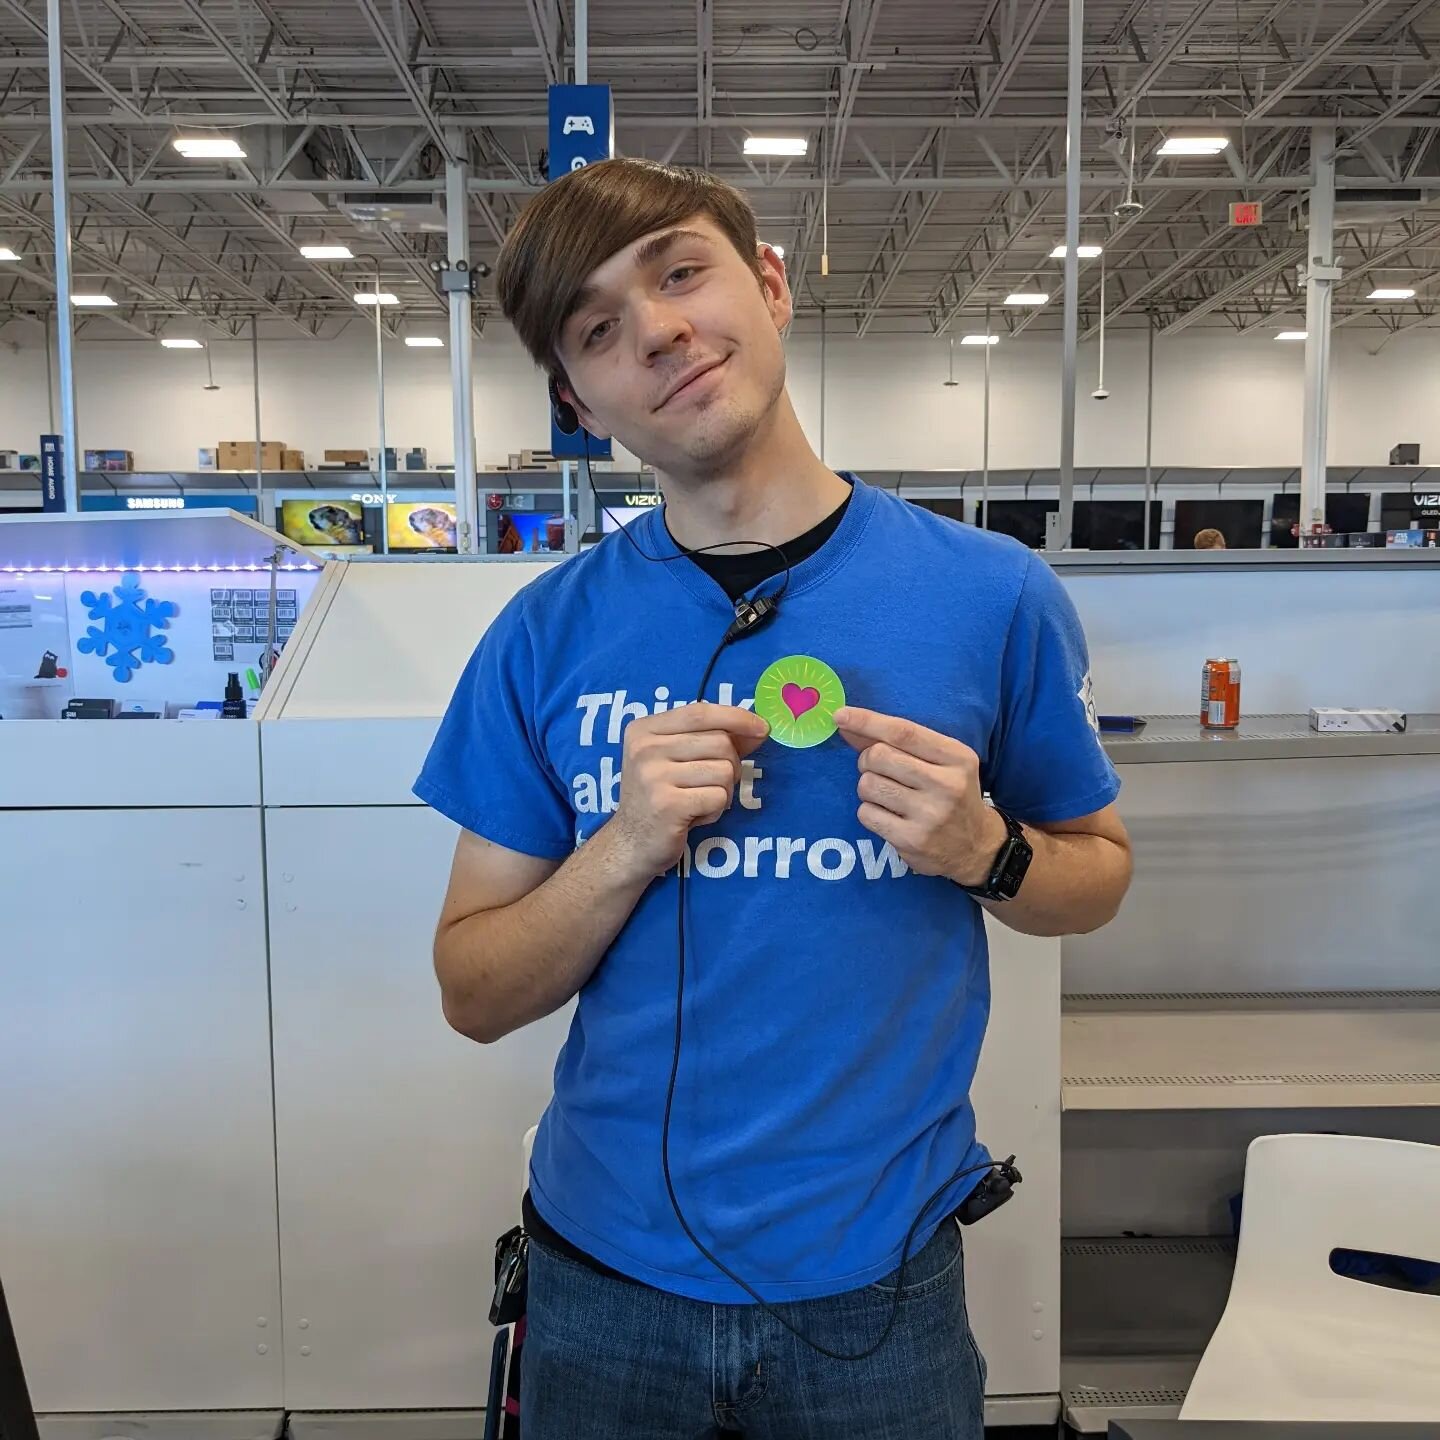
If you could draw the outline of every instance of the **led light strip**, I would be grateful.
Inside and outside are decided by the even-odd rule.
[[[167,566],[163,565],[85,566],[60,565],[24,566],[0,566],[0,573],[12,575],[21,574],[54,574],[195,573],[253,573],[268,572],[271,566],[252,564],[242,566],[222,566],[215,563],[205,567],[199,564]],[[285,572],[319,572],[322,567],[314,564],[295,564],[286,562],[275,568]]]

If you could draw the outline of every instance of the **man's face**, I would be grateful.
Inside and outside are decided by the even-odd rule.
[[[651,233],[616,253],[591,273],[560,338],[559,355],[570,384],[561,388],[592,435],[611,436],[665,473],[702,475],[720,470],[745,447],[784,389],[784,358],[780,335],[793,310],[782,264],[768,246],[760,246],[760,277],[714,222],[699,214],[674,226]]]

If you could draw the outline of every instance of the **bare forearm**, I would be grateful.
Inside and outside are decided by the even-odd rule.
[[[1039,937],[1090,933],[1114,919],[1130,883],[1132,862],[1128,846],[1094,834],[1052,834],[1026,825],[1025,834],[1034,851],[1033,861],[1017,896],[1008,902],[986,903],[985,908],[1014,931]]]
[[[455,1029],[478,1041],[491,1042],[562,1007],[587,982],[653,877],[641,873],[614,824],[607,824],[544,882],[512,904],[443,922],[435,944],[435,962],[446,1018]]]

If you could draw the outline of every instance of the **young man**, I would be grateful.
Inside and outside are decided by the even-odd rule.
[[[580,997],[535,1148],[525,1217],[532,1240],[522,1407],[527,1440],[683,1440],[733,1431],[764,1440],[973,1440],[980,1435],[984,1367],[967,1326],[956,1210],[989,1172],[968,1095],[989,1010],[983,905],[1016,930],[1050,935],[1095,929],[1113,917],[1130,879],[1129,843],[1113,804],[1119,784],[1096,738],[1085,645],[1073,610],[1047,565],[1013,542],[941,519],[824,466],[805,439],[786,391],[782,334],[793,313],[785,272],[740,193],[701,173],[615,159],[558,180],[526,207],[499,258],[500,302],[528,349],[591,435],[612,435],[657,467],[667,505],[529,585],[490,627],[465,672],[416,791],[463,827],[434,950],[446,1018],[465,1035],[491,1042]],[[752,707],[762,670],[796,654],[830,665],[849,700],[810,747],[778,743]],[[779,595],[778,614],[720,650],[702,695],[697,690],[744,597]],[[677,889],[685,867],[683,1040],[677,1039]],[[823,700],[801,673],[784,691],[796,722]],[[899,1305],[896,1270],[914,1225]]]

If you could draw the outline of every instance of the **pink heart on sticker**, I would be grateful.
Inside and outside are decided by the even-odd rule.
[[[820,702],[820,692],[814,687],[801,687],[790,681],[782,687],[781,696],[783,702],[796,719],[815,707]]]

